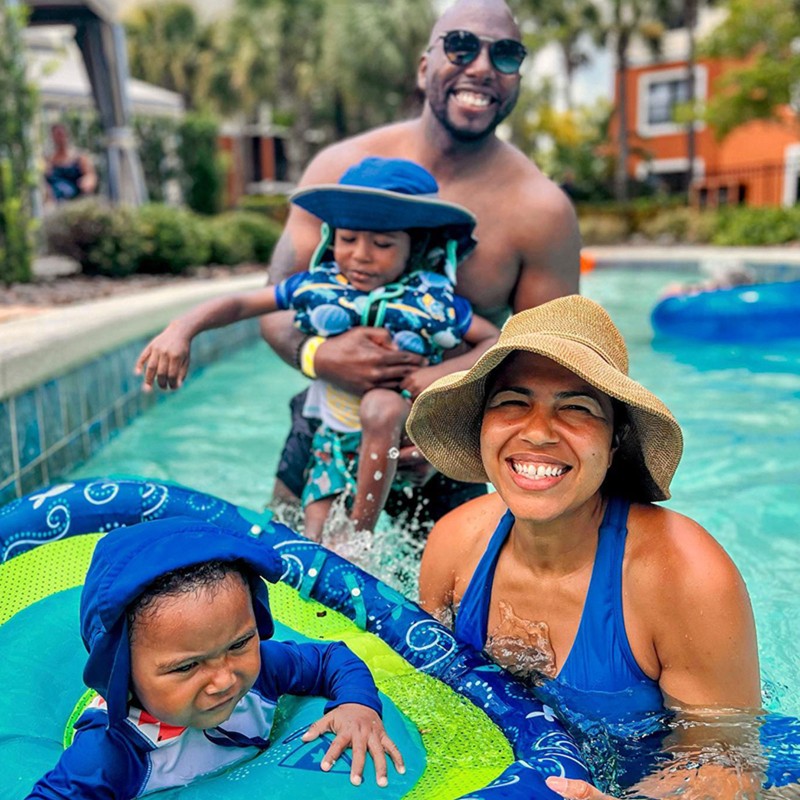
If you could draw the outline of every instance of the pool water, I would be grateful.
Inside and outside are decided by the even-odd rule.
[[[666,504],[700,522],[718,539],[741,569],[751,595],[757,623],[766,709],[800,717],[800,638],[797,627],[800,616],[800,557],[800,342],[767,348],[654,341],[648,315],[665,284],[693,277],[686,272],[602,269],[584,276],[582,292],[605,306],[625,336],[631,354],[631,374],[666,401],[684,429],[686,450],[673,485],[673,498]],[[251,508],[261,509],[269,502],[274,471],[289,422],[288,400],[307,382],[259,343],[211,366],[127,428],[103,450],[69,477],[129,474],[173,480]],[[374,569],[391,582],[397,568],[385,560]]]

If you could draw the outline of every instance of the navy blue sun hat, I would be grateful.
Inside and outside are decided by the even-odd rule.
[[[257,576],[280,574],[280,557],[268,544],[252,534],[225,528],[187,517],[171,517],[121,528],[109,533],[98,542],[85,579],[80,606],[81,637],[89,655],[83,674],[86,685],[97,691],[106,701],[110,726],[126,718],[130,683],[130,654],[127,609],[154,580],[171,571],[210,561],[243,561],[253,570],[254,578],[250,584],[258,632],[261,639],[269,639],[274,631],[266,584]]]
[[[431,231],[439,229],[440,234],[434,238],[445,247],[447,241],[455,241],[454,261],[461,262],[477,245],[472,234],[477,222],[473,214],[464,207],[438,198],[438,185],[434,177],[420,165],[409,160],[368,157],[345,171],[338,183],[317,185],[299,189],[290,196],[292,202],[319,218],[332,229],[341,228],[352,230],[389,231],[420,229]]]

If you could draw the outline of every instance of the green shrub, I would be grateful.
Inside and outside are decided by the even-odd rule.
[[[234,228],[252,240],[252,260],[261,263],[269,263],[275,246],[282,232],[282,225],[269,218],[263,218],[257,214],[242,212],[234,212],[225,216],[230,220]]]
[[[273,250],[282,230],[281,226],[272,220],[257,214],[238,211],[226,213],[215,218],[210,226],[211,238],[211,262],[230,265],[249,262],[269,263]]]
[[[136,213],[127,207],[112,207],[95,198],[66,202],[45,218],[43,226],[43,235],[46,247],[49,252],[66,255],[79,262],[84,273],[90,275],[124,276],[137,271],[143,247],[142,236]]]
[[[623,215],[589,213],[579,216],[580,230],[584,245],[599,245],[625,243],[630,235],[630,229],[628,219]]]
[[[791,208],[775,207],[740,207],[724,209],[718,212],[717,225],[712,237],[712,243],[723,246],[748,245],[754,246],[783,244],[800,240],[800,207],[796,206]]]
[[[0,6],[0,281],[7,283],[30,280],[33,248],[33,228],[31,198],[31,190],[36,181],[31,169],[32,158],[30,129],[36,112],[36,96],[26,77],[25,52],[22,34],[29,12],[25,4],[10,4],[3,2]]]
[[[202,214],[211,215],[219,212],[222,207],[225,174],[223,163],[219,156],[217,148],[218,122],[212,116],[195,112],[186,115],[181,124],[178,132],[179,136],[178,153],[182,166],[182,185],[185,201],[190,208]]]
[[[139,271],[150,273],[180,273],[189,267],[208,263],[210,252],[210,236],[207,231],[205,221],[188,211],[158,204],[144,206],[139,210],[138,218],[142,239],[142,250],[139,260]]]
[[[288,216],[290,205],[288,198],[284,195],[245,195],[239,199],[236,206],[237,210],[251,212],[263,215],[281,224],[285,223]]]
[[[210,257],[210,262],[224,265],[233,265],[252,261],[254,245],[252,236],[246,230],[242,230],[235,222],[232,214],[224,214],[213,219],[209,227],[211,248]]]

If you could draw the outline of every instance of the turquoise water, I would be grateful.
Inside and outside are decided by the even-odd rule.
[[[767,709],[800,716],[800,639],[798,635],[800,558],[800,343],[763,350],[741,347],[653,342],[648,314],[664,284],[691,276],[677,272],[598,270],[584,277],[583,292],[604,305],[624,334],[630,350],[632,375],[665,400],[683,426],[687,446],[667,505],[698,520],[722,543],[742,572],[754,603]],[[264,344],[256,344],[208,368],[177,393],[140,418],[70,477],[130,474],[173,480],[251,508],[262,509],[269,501],[274,471],[289,422],[288,400],[306,381],[272,354]]]

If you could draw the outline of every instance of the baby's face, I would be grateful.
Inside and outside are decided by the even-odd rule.
[[[157,599],[135,623],[131,633],[131,665],[132,685],[136,698],[145,710],[161,721],[175,726],[205,729],[220,725],[229,718],[238,702],[254,684],[260,671],[260,648],[250,591],[238,574],[230,574],[218,585],[179,595],[166,595]]]
[[[367,292],[397,280],[405,270],[410,254],[411,241],[409,234],[403,231],[378,232],[337,229],[335,233],[334,246],[334,258],[342,273],[356,289]]]

